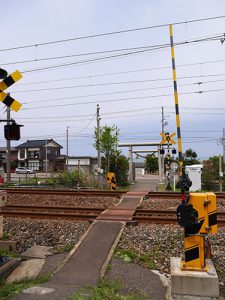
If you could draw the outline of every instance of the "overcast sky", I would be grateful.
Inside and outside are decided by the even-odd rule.
[[[163,0],[39,0],[34,1],[24,0],[16,1],[8,0],[1,3],[2,36],[0,49],[1,55],[0,62],[2,67],[10,73],[18,69],[24,77],[6,91],[23,104],[19,112],[11,112],[11,117],[24,126],[21,130],[21,141],[12,143],[13,147],[30,139],[41,139],[52,138],[63,146],[62,153],[66,154],[66,128],[69,132],[69,155],[96,155],[96,151],[93,147],[93,134],[96,123],[96,104],[100,104],[101,125],[115,125],[120,129],[119,142],[160,142],[161,122],[161,112],[163,106],[168,125],[164,129],[171,133],[176,131],[170,49],[167,45],[169,41],[169,26],[162,26],[113,34],[101,34],[179,22],[183,24],[173,25],[175,48],[175,57],[177,70],[183,152],[190,147],[196,151],[199,157],[204,158],[222,153],[222,146],[217,143],[222,137],[222,131],[225,126],[225,45],[221,41],[225,32],[225,18],[217,18],[205,21],[188,22],[192,20],[225,15],[225,1],[221,0]],[[1,119],[6,119],[5,107],[2,103],[0,110]],[[3,134],[3,123],[1,123],[1,145],[5,145]]]

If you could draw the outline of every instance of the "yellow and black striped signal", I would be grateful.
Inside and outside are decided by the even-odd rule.
[[[113,172],[108,172],[107,175],[107,181],[110,185],[110,189],[112,190],[116,190],[116,182],[115,173]]]
[[[211,193],[190,193],[190,198],[188,202],[187,206],[191,207],[189,219],[192,222],[188,224],[184,224],[185,233],[184,242],[184,250],[185,258],[182,262],[181,268],[184,270],[196,270],[207,271],[207,266],[205,262],[205,241],[204,236],[210,233],[213,234],[217,233],[217,217],[216,198],[216,194],[209,192]],[[188,216],[186,216],[186,220],[188,220]]]
[[[177,143],[173,140],[173,138],[176,134],[175,132],[169,135],[170,134],[166,133],[161,132],[160,134],[163,138],[163,140],[159,143],[162,144],[168,143],[175,144]]]
[[[10,75],[0,82],[0,101],[4,103],[5,105],[9,107],[13,110],[17,112],[21,107],[23,105],[16,100],[6,93],[4,91],[9,87],[22,78],[22,76],[20,72],[19,71],[15,71]]]

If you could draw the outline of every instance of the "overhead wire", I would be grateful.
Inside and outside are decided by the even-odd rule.
[[[1,52],[16,50],[34,47],[44,46],[49,45],[61,43],[68,42],[85,39],[101,37],[105,36],[114,35],[132,32],[146,30],[160,28],[169,26],[171,24],[174,26],[184,24],[214,20],[222,19],[225,18],[225,14],[220,16],[216,16],[204,18],[195,19],[184,21],[167,23],[155,25],[136,28],[121,30],[102,33],[89,35],[65,39],[51,41],[25,45],[13,47],[2,49],[0,49],[0,53]]]
[[[142,83],[147,82],[166,81],[171,80],[171,78],[160,78],[156,79],[147,79],[141,80],[125,81],[113,82],[101,83],[91,84],[79,85],[63,86],[57,87],[41,88],[37,89],[21,90],[16,90],[10,92],[12,93],[16,93],[35,92],[46,91],[66,89],[81,88],[94,87],[101,86],[116,85],[127,84]],[[215,79],[217,80],[199,81],[200,82],[187,83],[179,84],[179,87],[180,86],[201,85],[207,83],[224,82],[225,80],[225,79]],[[129,90],[132,92],[137,91],[149,90],[166,88],[170,88],[171,86],[172,85],[168,85],[166,86],[151,87],[147,88]],[[195,76],[185,76],[177,78],[179,79],[188,79],[199,78],[203,78],[205,77],[200,75],[199,75]],[[130,92],[127,91],[122,91],[118,92],[114,92],[101,94],[97,94],[97,96],[102,95],[112,94],[126,92]],[[84,96],[77,96],[77,98],[82,97]],[[221,74],[221,76],[224,76],[225,74]],[[59,98],[60,101],[63,98]],[[210,77],[208,76],[204,76],[206,77]],[[29,103],[31,102],[27,102],[25,103]],[[90,96],[89,94],[88,97]]]
[[[89,63],[96,62],[103,60],[113,59],[116,58],[123,57],[136,54],[146,53],[146,52],[158,50],[163,49],[170,47],[170,44],[162,44],[160,45],[152,46],[152,48],[140,50],[133,51],[125,53],[117,54],[106,56],[88,59],[87,60],[75,61],[76,62],[63,63],[56,65],[40,67],[32,69],[30,69],[22,71],[22,73],[27,73],[41,71],[47,70],[76,65]],[[219,34],[221,35],[214,35],[216,36],[195,39],[188,41],[184,41],[176,43],[175,44],[176,47],[179,46],[202,42],[215,41],[221,40],[224,36],[224,34]]]
[[[162,66],[158,67],[148,68],[131,70],[116,72],[107,73],[97,74],[91,74],[83,76],[71,77],[65,78],[65,77],[58,79],[48,80],[40,81],[36,81],[25,83],[20,83],[20,86],[36,84],[50,83],[53,82],[60,82],[69,80],[73,80],[89,78],[102,77],[116,75],[126,74],[140,72],[152,71],[166,69],[171,69],[171,66]],[[192,63],[184,64],[177,65],[178,69],[180,67],[187,67],[192,66],[209,64],[216,63],[220,63],[225,62],[225,59],[221,59],[223,60],[215,60]],[[216,74],[208,75],[209,76],[216,76],[225,75],[225,74],[221,74],[217,75],[218,74]],[[203,76],[208,76],[206,75],[199,75],[200,77]]]
[[[101,103],[106,103],[122,101],[128,101],[144,99],[155,98],[172,96],[174,94],[169,93],[167,94],[152,95],[144,96],[133,97],[123,98],[113,99],[103,100],[99,100],[82,102],[70,103],[66,105],[67,106],[72,106],[90,104],[94,104],[98,102]],[[199,94],[214,92],[224,91],[225,89],[225,88],[220,88],[222,89],[203,90],[194,91],[186,92],[181,92],[178,94],[182,95]],[[28,108],[30,107],[24,108],[20,109],[22,110],[25,110],[42,109],[50,107],[51,108],[54,106],[50,105],[46,105],[48,106],[39,106]],[[66,104],[56,104],[55,103],[54,108],[57,107],[65,107],[65,105]]]

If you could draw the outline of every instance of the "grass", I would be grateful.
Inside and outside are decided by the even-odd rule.
[[[121,283],[117,280],[112,283],[110,283],[104,280],[103,280],[95,287],[87,287],[81,290],[68,298],[68,300],[150,300],[147,296],[136,293],[131,294],[127,295],[126,296],[119,293],[119,291],[121,287]]]
[[[66,244],[61,246],[56,246],[52,249],[53,253],[58,254],[63,253],[67,253],[71,251],[73,249],[74,245],[70,244]]]
[[[3,232],[2,240],[9,240],[9,234],[7,232]]]
[[[117,248],[115,252],[115,257],[118,258],[119,258],[127,262],[132,262],[139,263],[143,265],[149,269],[151,269],[151,270],[156,268],[156,266],[154,262],[154,255],[150,253],[146,254],[138,254],[133,251],[134,250],[128,249],[123,249]]]
[[[36,279],[28,280],[24,280],[22,281],[9,284],[4,284],[4,281],[1,281],[0,284],[0,299],[3,300],[7,300],[11,299],[12,296],[19,294],[23,291],[22,290],[33,286],[41,284],[48,281],[50,279],[51,275],[52,274],[48,274],[48,275],[37,277]]]
[[[5,256],[14,257],[18,257],[18,254],[8,250],[4,249],[1,249],[0,247],[0,256]]]

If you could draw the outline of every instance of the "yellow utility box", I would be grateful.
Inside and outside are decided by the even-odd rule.
[[[192,270],[207,271],[207,268],[205,260],[205,238],[209,233],[213,234],[217,233],[217,218],[216,195],[210,192],[208,193],[190,193],[182,204],[178,206],[177,211],[178,221],[180,225],[184,227],[184,259],[181,263],[181,270]]]

